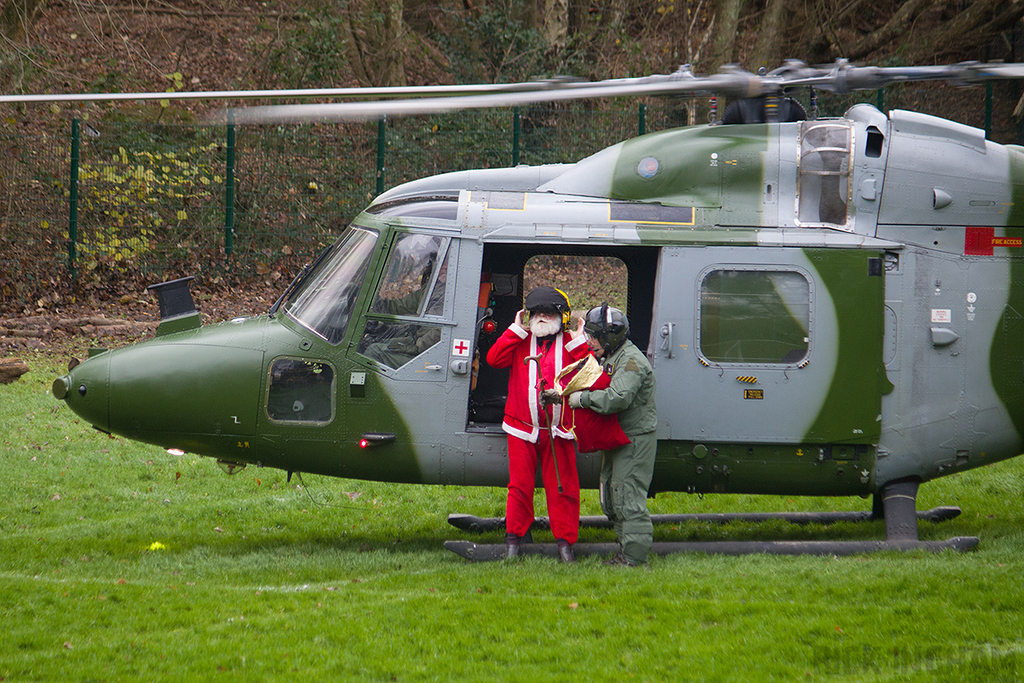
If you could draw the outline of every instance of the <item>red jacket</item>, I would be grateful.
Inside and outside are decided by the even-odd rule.
[[[540,379],[544,380],[544,389],[555,389],[555,378],[562,368],[575,361],[583,358],[590,353],[584,334],[574,339],[564,331],[554,336],[554,341],[540,360],[541,376],[538,376],[538,364],[532,361],[524,363],[527,358],[541,353],[536,337],[517,323],[513,323],[496,341],[488,351],[486,361],[494,368],[511,368],[503,425],[503,431],[535,444],[541,428],[547,429],[547,423],[540,422],[538,394]],[[561,406],[557,404],[553,407],[553,431],[555,435],[567,439],[573,439],[572,434],[560,428]]]

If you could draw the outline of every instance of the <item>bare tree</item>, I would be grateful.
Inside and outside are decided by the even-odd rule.
[[[0,35],[12,41],[21,41],[27,36],[35,19],[44,8],[46,0],[7,0],[0,10]]]
[[[900,35],[905,34],[912,23],[924,12],[943,0],[908,0],[882,25],[843,50],[844,56],[853,59],[858,59],[875,51],[890,43]]]
[[[569,0],[544,0],[543,28],[545,41],[549,48],[559,48],[564,46],[568,37],[569,25]]]
[[[976,0],[948,21],[921,35],[911,43],[903,56],[910,63],[924,63],[988,44],[1000,33],[1010,28],[1024,16],[1024,0]]]
[[[404,0],[353,0],[348,3],[343,26],[349,63],[356,77],[363,86],[406,86],[404,41],[406,34],[403,21]]]
[[[712,49],[710,56],[712,70],[716,69],[722,65],[736,61],[735,42],[741,14],[744,8],[745,0],[717,0],[716,5],[714,24],[714,35]]]
[[[790,8],[791,0],[768,0],[766,9],[758,29],[757,36],[752,52],[746,62],[748,69],[755,70],[764,67],[769,70],[776,66],[788,55],[783,52],[788,48],[787,29],[794,13]]]

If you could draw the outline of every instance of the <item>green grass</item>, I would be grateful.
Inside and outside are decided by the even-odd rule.
[[[1017,681],[1024,662],[1024,495],[1024,462],[1010,461],[922,486],[918,506],[961,505],[965,514],[950,522],[920,525],[923,539],[977,534],[981,546],[968,554],[891,553],[842,558],[676,556],[652,559],[650,571],[608,569],[591,557],[569,567],[538,557],[515,564],[472,564],[442,549],[443,540],[467,536],[446,524],[446,513],[502,514],[504,494],[501,489],[405,486],[307,476],[288,483],[283,472],[251,468],[229,478],[209,459],[177,456],[95,432],[47,393],[57,368],[42,358],[29,358],[32,373],[0,389],[0,455],[6,484],[0,503],[0,658],[0,680],[302,680],[417,681],[427,680],[848,681]],[[651,501],[652,512],[866,509],[869,500],[667,494]],[[882,523],[806,528],[767,523],[658,529],[658,539],[881,538]],[[584,514],[597,514],[596,492],[584,491]],[[610,540],[608,531],[590,531],[581,540]]]

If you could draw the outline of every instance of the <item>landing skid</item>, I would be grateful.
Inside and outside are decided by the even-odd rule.
[[[918,539],[917,520],[937,522],[953,519],[962,512],[956,507],[939,507],[924,511],[916,512],[916,496],[919,484],[916,480],[888,483],[878,495],[882,503],[876,507],[885,519],[886,539],[877,541],[769,541],[655,542],[650,550],[653,555],[667,555],[684,552],[732,555],[759,554],[784,555],[853,555],[882,551],[945,550],[968,551],[979,544],[978,537],[955,537],[940,541],[922,541]],[[736,521],[757,522],[780,519],[795,524],[856,522],[876,520],[874,512],[702,514],[656,515],[651,518],[655,524],[678,523],[697,521],[720,523]],[[505,544],[478,544],[471,541],[445,541],[446,548],[467,559],[475,561],[492,561],[504,559]],[[505,518],[483,518],[453,513],[448,519],[450,524],[465,531],[483,532],[504,529]],[[618,543],[578,543],[573,546],[574,554],[582,557],[592,555],[611,556],[619,551]],[[535,555],[558,558],[557,544],[524,543],[520,550],[521,555]],[[581,526],[596,528],[611,528],[611,522],[604,516],[581,517]],[[547,518],[538,518],[531,529],[550,529]]]
[[[651,545],[651,554],[664,556],[680,553],[698,553],[728,555],[766,554],[773,555],[815,555],[842,556],[887,551],[901,551],[924,550],[936,552],[944,550],[968,551],[979,543],[978,537],[955,537],[942,541],[793,541],[656,542]],[[505,544],[480,544],[463,540],[449,540],[444,543],[445,548],[469,560],[481,562],[503,560],[505,555]],[[610,557],[619,551],[618,543],[578,543],[573,546],[573,553],[578,557],[594,555]],[[539,544],[524,544],[519,547],[521,556],[539,556],[558,558],[558,545],[553,543]]]
[[[849,512],[734,513],[684,514],[651,515],[654,525],[676,524],[695,522],[722,524],[733,522],[745,522],[752,523],[779,520],[798,525],[814,524],[829,525],[844,522],[869,522],[875,519],[871,511],[853,511]],[[448,517],[449,524],[463,531],[482,532],[501,530],[505,529],[505,517],[486,518],[453,512]],[[962,514],[960,507],[944,506],[916,512],[918,521],[940,522],[952,519]],[[581,528],[612,528],[612,523],[606,516],[581,516],[580,521]],[[531,530],[551,530],[548,517],[538,517],[532,526]]]

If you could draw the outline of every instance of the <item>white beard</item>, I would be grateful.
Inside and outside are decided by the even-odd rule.
[[[560,321],[545,320],[536,318],[532,318],[529,322],[529,328],[531,333],[535,336],[540,337],[544,337],[558,333],[561,329],[561,325]]]

